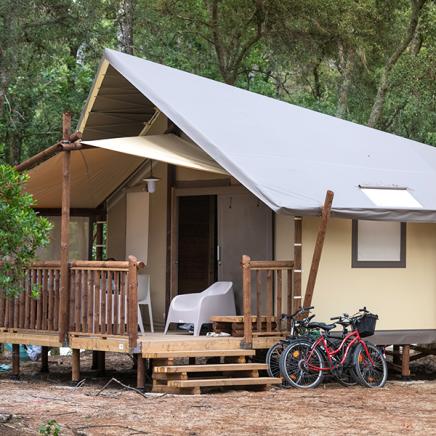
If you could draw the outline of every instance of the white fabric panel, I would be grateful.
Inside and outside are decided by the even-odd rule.
[[[149,220],[149,193],[141,191],[142,192],[128,192],[127,195],[126,231],[126,256],[133,255],[139,260],[147,264],[148,250]]]
[[[401,247],[401,223],[397,222],[383,222],[360,220],[358,222],[358,240],[357,261],[400,261]]]
[[[290,104],[122,53],[106,49],[104,55],[111,65],[222,167],[276,212],[316,215],[320,213],[327,189],[335,192],[332,215],[350,218],[405,221],[436,221],[436,199],[432,187],[436,185],[436,149],[410,140]],[[359,185],[376,186],[403,186],[409,189],[423,208],[391,207],[376,206],[360,189]]]
[[[70,260],[81,260],[88,259],[89,239],[89,219],[86,217],[71,217],[69,229],[71,237],[70,236],[69,257]],[[47,217],[53,225],[52,229],[49,236],[50,240],[49,244],[45,247],[38,249],[36,255],[39,260],[51,260],[60,258],[61,219],[60,216]]]
[[[227,173],[207,155],[204,151],[194,144],[184,140],[173,134],[163,134],[161,135],[138,136],[119,138],[114,138],[90,141],[81,141],[85,144],[105,149],[159,161],[190,168],[222,174]]]
[[[362,190],[368,197],[376,206],[386,207],[403,208],[422,208],[422,205],[413,197],[411,193],[404,189],[392,189],[370,188],[362,188]]]

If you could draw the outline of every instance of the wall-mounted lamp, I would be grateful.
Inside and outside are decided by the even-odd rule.
[[[161,180],[160,179],[156,177],[153,177],[152,170],[152,160],[150,160],[150,176],[142,180],[147,183],[147,192],[152,193],[154,193],[156,190],[156,183]]]

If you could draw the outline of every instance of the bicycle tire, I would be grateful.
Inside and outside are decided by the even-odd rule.
[[[354,353],[354,370],[361,385],[370,388],[380,388],[384,386],[386,382],[388,373],[386,360],[381,351],[374,345],[370,343],[366,343],[369,352],[371,357],[374,362],[374,366],[370,361],[361,343],[357,346]]]
[[[287,388],[291,387],[287,381],[284,378],[281,373],[280,366],[280,357],[282,353],[286,346],[286,344],[279,342],[270,347],[266,356],[267,372],[269,377],[282,378],[282,387]]]
[[[317,387],[323,379],[324,375],[322,370],[311,370],[306,367],[305,359],[312,347],[312,343],[307,341],[295,340],[290,342],[290,343],[283,352],[280,358],[280,365],[281,373],[287,383],[296,388],[308,389]],[[321,353],[317,348],[312,351],[311,364],[320,368],[324,368],[324,360]]]

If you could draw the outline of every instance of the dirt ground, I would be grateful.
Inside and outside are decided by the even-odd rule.
[[[306,391],[272,388],[266,391],[225,391],[193,396],[146,394],[146,398],[135,392],[128,391],[114,384],[102,391],[103,387],[112,376],[125,383],[135,384],[131,358],[125,355],[108,355],[107,364],[108,372],[102,377],[97,377],[90,369],[90,354],[82,357],[83,381],[79,387],[69,385],[69,357],[50,357],[51,374],[39,374],[39,363],[27,362],[22,364],[22,375],[19,381],[12,381],[7,373],[0,373],[0,435],[15,435],[38,434],[39,428],[50,420],[55,420],[60,427],[62,435],[208,435],[262,435],[302,433],[307,434],[371,434],[436,434],[436,383],[433,362],[421,362],[416,365],[420,375],[407,382],[391,379],[383,389],[372,390],[359,387],[343,388],[334,383],[328,383],[315,390]],[[6,423],[1,423],[2,416],[13,415]],[[0,357],[0,363],[10,363],[9,359]]]

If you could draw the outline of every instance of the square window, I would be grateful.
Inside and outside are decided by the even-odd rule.
[[[363,268],[367,267],[374,268],[402,268],[406,266],[406,223],[396,222],[359,220],[354,220],[352,226],[352,268]]]

